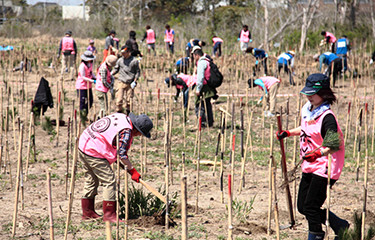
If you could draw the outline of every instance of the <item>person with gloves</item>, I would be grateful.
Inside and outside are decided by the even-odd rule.
[[[96,93],[100,106],[100,110],[102,114],[102,116],[105,116],[108,112],[108,103],[107,92],[110,91],[113,95],[114,78],[111,74],[112,67],[113,68],[116,64],[117,60],[118,60],[116,56],[112,55],[111,55],[106,58],[105,63],[102,64],[99,68],[97,73],[96,82]]]
[[[116,65],[112,71],[110,75],[116,75],[119,71],[119,75],[118,82],[116,92],[116,107],[117,112],[123,112],[123,104],[124,92],[126,97],[126,105],[125,107],[127,115],[131,110],[131,103],[134,96],[134,89],[137,85],[137,81],[140,75],[140,71],[139,62],[135,57],[131,55],[132,51],[132,46],[124,45],[121,50],[122,57],[117,61]]]
[[[262,62],[264,69],[264,76],[267,76],[267,64],[268,54],[264,51],[266,50],[250,47],[249,46],[246,50],[246,53],[248,53],[252,54],[255,58],[256,59],[254,68],[253,69],[253,76],[256,76],[256,72],[258,72],[259,66],[259,61]]]
[[[213,57],[220,57],[222,53],[222,45],[224,41],[220,38],[215,35],[214,35],[212,39],[213,47],[213,53],[212,51]]]
[[[279,140],[291,136],[300,136],[300,156],[303,161],[301,165],[302,171],[302,175],[299,187],[297,205],[298,211],[306,217],[309,229],[308,240],[317,240],[324,239],[325,234],[321,226],[326,223],[326,214],[327,210],[321,208],[326,200],[327,182],[328,154],[332,156],[330,181],[331,187],[339,179],[344,165],[345,157],[345,149],[342,132],[336,117],[330,106],[336,101],[336,97],[330,87],[330,81],[328,76],[320,73],[315,73],[307,77],[305,86],[300,92],[306,96],[308,101],[303,107],[301,111],[301,126],[295,129],[277,132],[277,137]],[[333,213],[329,211],[329,224],[336,235],[350,226],[347,221],[340,218]],[[338,144],[327,147],[325,139]],[[334,240],[340,240],[337,236]]]
[[[176,102],[181,91],[182,89],[183,97],[184,107],[186,110],[188,103],[189,93],[189,89],[190,87],[194,88],[196,84],[197,80],[197,79],[196,75],[189,75],[183,73],[177,74],[173,74],[165,79],[165,82],[169,88],[171,85],[176,87],[176,94],[174,98]]]
[[[249,30],[247,25],[243,25],[243,28],[239,34],[238,37],[237,41],[240,41],[240,48],[242,52],[245,52],[247,50],[249,42],[252,42],[251,36],[251,32]]]
[[[257,86],[264,91],[265,100],[266,102],[266,106],[264,114],[267,117],[271,117],[275,116],[276,112],[275,110],[276,108],[276,99],[277,93],[279,86],[280,80],[274,77],[270,76],[265,76],[267,77],[261,77],[254,80],[250,79],[248,81],[249,88],[251,88]],[[263,96],[259,99],[258,104],[263,100]]]
[[[295,75],[294,70],[294,60],[295,52],[291,50],[291,51],[286,52],[279,55],[277,59],[278,65],[278,74],[280,77],[280,72],[283,67],[284,69],[284,73],[288,74],[289,75],[289,79],[290,85],[295,85],[293,78],[293,75]]]
[[[81,56],[81,63],[79,67],[77,80],[76,81],[77,96],[79,97],[80,107],[80,111],[81,117],[86,117],[93,103],[92,84],[96,82],[96,78],[92,71],[93,65],[93,61],[96,57],[94,56],[92,52],[87,50]]]
[[[116,211],[116,189],[116,181],[115,174],[111,168],[111,164],[116,162],[118,153],[120,161],[127,167],[128,172],[131,176],[132,180],[138,183],[141,176],[129,160],[128,153],[134,137],[142,135],[150,139],[150,132],[153,127],[153,123],[148,116],[143,114],[136,116],[132,113],[128,115],[120,113],[115,113],[97,120],[85,129],[79,139],[79,158],[83,165],[83,169],[85,176],[83,195],[81,200],[82,212],[82,219],[86,220],[99,218],[102,217],[95,212],[95,197],[98,193],[99,184],[103,186],[103,221],[116,222],[117,218]],[[119,140],[119,148],[117,151],[117,136]]]
[[[72,31],[69,30],[65,32],[65,36],[61,39],[58,52],[57,58],[59,59],[62,53],[62,57],[61,61],[62,65],[61,72],[61,81],[63,78],[64,73],[70,71],[70,77],[71,81],[73,81],[75,73],[74,74],[77,52],[77,46],[75,41],[72,37]]]

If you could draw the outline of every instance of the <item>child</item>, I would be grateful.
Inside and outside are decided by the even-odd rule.
[[[95,84],[95,76],[94,76],[92,71],[93,65],[93,60],[96,58],[91,51],[85,51],[81,56],[82,61],[79,67],[78,73],[78,77],[76,83],[77,94],[79,98],[80,104],[80,111],[82,115],[82,116],[86,117],[87,116],[89,107],[91,107],[93,102],[92,87],[92,83],[94,82]]]
[[[95,45],[94,47],[94,40],[90,40],[89,43],[89,47],[88,45],[87,50],[92,52],[94,56],[98,53],[97,52]]]
[[[115,66],[117,61],[117,57],[112,55],[111,55],[106,58],[106,59],[104,63],[100,66],[97,73],[96,89],[96,93],[100,105],[101,117],[106,115],[107,113],[108,115],[108,104],[107,93],[109,89],[112,93],[113,92],[114,80],[113,76],[111,75],[111,71],[114,66]]]

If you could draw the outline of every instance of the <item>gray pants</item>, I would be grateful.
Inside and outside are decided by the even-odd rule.
[[[75,68],[74,70],[75,64],[75,55],[64,55],[63,53],[61,63],[62,63],[61,74],[61,78],[63,78],[65,70],[67,68],[70,73],[70,79],[74,80]]]

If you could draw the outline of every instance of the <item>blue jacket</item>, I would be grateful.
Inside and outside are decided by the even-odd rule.
[[[326,52],[326,53],[321,54],[319,58],[319,62],[320,64],[319,69],[321,72],[322,65],[323,63],[328,66],[335,60],[335,59],[340,58],[334,54],[330,52]]]

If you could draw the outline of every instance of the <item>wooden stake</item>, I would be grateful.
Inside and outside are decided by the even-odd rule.
[[[358,131],[355,132],[358,132],[358,136],[357,133],[355,139],[358,139],[357,154],[357,160],[356,175],[356,179],[357,183],[359,179],[360,163],[360,159],[361,145],[361,141],[362,123],[362,117],[363,109],[362,107],[359,111],[358,118]],[[354,146],[356,146],[357,141],[356,140]],[[353,152],[355,153],[354,150]]]
[[[111,231],[111,223],[110,221],[106,221],[105,223],[106,227],[106,240],[112,240]]]
[[[195,209],[195,213],[198,214],[198,210],[199,196],[199,186],[200,168],[200,156],[201,138],[201,132],[202,118],[200,115],[199,119],[198,132],[198,145],[196,169],[196,200]]]
[[[49,218],[50,230],[50,239],[53,240],[54,238],[54,225],[53,216],[52,199],[52,195],[51,182],[51,178],[50,169],[48,169],[46,174],[47,178],[47,187],[48,205]]]
[[[330,153],[328,156],[328,163],[327,180],[327,189],[326,210],[326,231],[327,239],[329,239],[329,232],[330,228],[329,221],[330,201],[331,201],[330,190],[331,171],[332,165],[331,167],[332,161],[332,157]]]
[[[59,142],[59,135],[60,123],[59,118],[60,120],[60,109],[61,97],[61,93],[59,90],[58,95],[58,99],[56,113],[56,147],[58,146]]]
[[[120,163],[119,146],[119,136],[117,133],[116,137],[116,141],[117,157],[116,182],[116,240],[119,240],[120,226],[119,218],[120,210],[120,204],[119,200],[120,196]],[[126,172],[125,174],[127,174]]]
[[[21,179],[22,159],[22,152],[23,132],[23,124],[21,124],[21,129],[19,137],[18,152],[17,172],[16,184],[15,195],[14,208],[13,217],[12,234],[12,238],[14,238],[15,237],[17,220],[18,206],[19,197],[20,183]]]
[[[72,118],[68,117],[67,135],[66,155],[66,164],[65,181],[65,194],[67,198],[68,189],[69,165],[69,151],[71,135],[70,133],[71,129],[70,127],[71,125],[71,119]]]
[[[233,233],[232,216],[232,178],[231,174],[228,174],[228,238],[226,239],[231,240],[233,239]]]
[[[365,165],[364,181],[363,188],[364,186],[363,201],[362,215],[361,234],[361,240],[364,240],[366,235],[365,228],[366,210],[367,206],[367,194],[368,190],[367,186],[368,178],[368,150],[366,147]]]
[[[32,111],[30,114],[29,135],[28,136],[28,145],[27,152],[26,167],[25,174],[26,176],[25,178],[27,181],[28,177],[28,171],[30,155],[32,140],[32,134],[33,130],[32,130],[34,122],[34,116]]]
[[[188,231],[187,212],[187,178],[184,174],[181,179],[181,218],[182,232],[181,239],[183,240],[187,240],[188,238]]]
[[[268,211],[268,220],[267,231],[267,235],[270,236],[272,231],[271,228],[271,221],[272,203],[272,173],[273,175],[272,169],[273,147],[273,126],[271,123],[270,134],[270,151],[269,170],[269,197],[268,202],[269,206]]]
[[[278,202],[277,198],[276,183],[276,164],[273,157],[272,158],[272,166],[273,164],[272,171],[272,185],[274,204],[274,212],[276,235],[276,239],[279,240],[280,240],[280,234],[279,219]]]
[[[182,176],[185,176],[185,152],[182,152]]]
[[[241,173],[239,189],[239,193],[241,193],[242,189],[245,185],[245,166],[247,154],[247,151],[250,139],[251,139],[251,128],[253,115],[253,111],[251,111],[250,118],[248,125],[246,141],[244,152],[244,155],[241,160]]]
[[[155,119],[156,117],[155,132],[154,130],[155,134],[155,138],[157,138],[158,126],[158,117],[159,111],[160,95],[160,88],[158,88],[157,91],[157,102],[156,106]]]
[[[124,201],[125,207],[125,217],[124,222],[125,220],[124,238],[126,240],[128,239],[128,227],[129,209],[129,205],[128,188],[128,178],[127,169],[127,165],[125,165],[124,183],[125,191],[124,189],[125,197]]]
[[[349,118],[350,114],[351,102],[349,102],[348,105],[348,112],[346,121],[345,134],[345,138],[344,142],[346,145],[348,135],[349,127]]]

